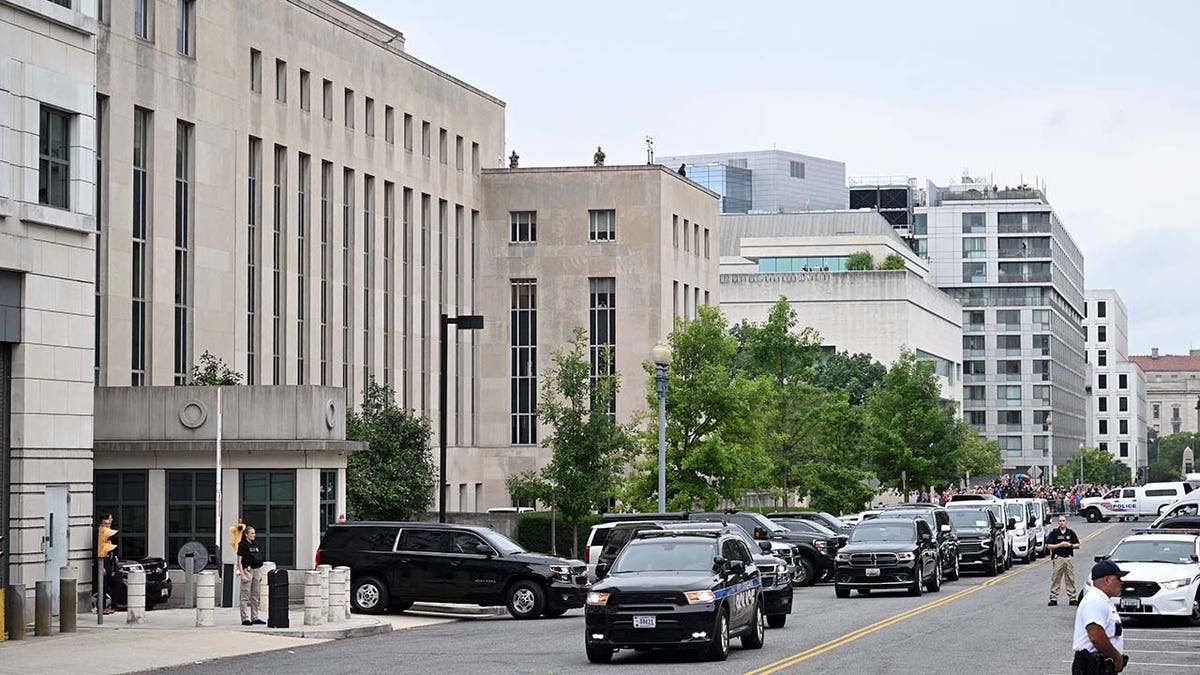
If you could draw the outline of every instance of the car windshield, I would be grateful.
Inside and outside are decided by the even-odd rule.
[[[787,531],[787,528],[783,527],[764,516],[760,514],[753,514],[753,519],[755,523],[771,532],[783,532]]]
[[[882,523],[869,520],[857,525],[850,536],[849,542],[907,542],[914,541],[914,526],[907,523]]]
[[[1194,541],[1170,540],[1139,540],[1135,539],[1121,542],[1112,553],[1110,557],[1113,562],[1152,562],[1178,564],[1186,564],[1193,563],[1191,556],[1197,551]]]
[[[804,531],[817,533],[827,537],[833,537],[838,535],[834,532],[820,523],[815,521],[796,519],[780,519],[780,522],[784,527],[793,531]]]
[[[925,521],[933,529],[937,529],[935,518],[931,510],[897,510],[893,511],[887,511],[888,517],[919,518]]]
[[[1023,505],[1014,503],[1005,505],[1005,506],[1008,517],[1017,519],[1019,523],[1025,521]]]
[[[989,524],[986,512],[982,510],[971,510],[957,509],[949,511],[951,521],[956,528],[973,529],[987,528]]]
[[[655,539],[635,542],[624,549],[615,561],[612,570],[613,574],[654,571],[676,571],[703,572],[712,570],[716,554],[713,540],[696,540],[680,541]]]
[[[844,528],[848,526],[844,521],[833,515],[825,512],[821,512],[820,515],[824,520],[824,524],[837,528]]]
[[[504,535],[494,531],[486,530],[481,533],[487,541],[502,554],[507,555],[526,553],[527,551],[514,541]]]

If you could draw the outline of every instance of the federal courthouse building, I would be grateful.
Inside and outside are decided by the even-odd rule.
[[[216,547],[216,390],[187,386],[198,355],[208,351],[245,376],[242,386],[222,388],[222,526],[241,516],[257,527],[268,558],[285,567],[308,568],[324,526],[346,512],[346,458],[362,445],[345,440],[345,418],[371,380],[393,388],[399,403],[432,421],[447,415],[447,508],[471,511],[512,504],[503,479],[549,460],[535,411],[542,373],[577,325],[586,327],[592,355],[607,351],[624,378],[615,411],[625,419],[646,405],[641,364],[678,319],[693,317],[699,304],[718,304],[718,195],[660,166],[509,168],[503,101],[405,53],[402,33],[335,0],[0,0],[0,40],[15,47],[0,58],[0,434],[5,452],[0,469],[0,526],[7,528],[0,582],[26,584],[56,577],[62,564],[90,570],[95,513],[115,512],[121,556],[174,556],[187,540]],[[441,316],[483,314],[483,331],[451,331],[440,344]],[[439,356],[447,351],[447,408],[438,410]]]

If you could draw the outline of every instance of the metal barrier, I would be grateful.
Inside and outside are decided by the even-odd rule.
[[[210,627],[215,625],[215,613],[214,609],[216,589],[216,573],[210,569],[199,573],[196,580],[196,627]]]
[[[126,578],[126,593],[127,623],[131,625],[137,625],[145,622],[146,608],[145,586],[146,576],[144,570],[139,570],[128,571]]]

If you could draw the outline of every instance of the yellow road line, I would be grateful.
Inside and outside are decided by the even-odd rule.
[[[746,673],[746,675],[770,675],[845,645],[900,622],[949,603],[983,589],[988,588],[1017,575],[1048,563],[1049,559],[1043,560],[1003,575],[992,578],[931,602],[881,620],[804,651],[789,656]],[[1082,544],[1117,525],[1114,523],[1103,527],[1081,539]]]

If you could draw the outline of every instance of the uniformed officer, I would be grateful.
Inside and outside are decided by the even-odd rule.
[[[1065,578],[1065,584],[1070,605],[1078,605],[1078,600],[1076,590],[1073,559],[1074,551],[1080,548],[1080,541],[1076,533],[1067,527],[1067,518],[1059,515],[1058,522],[1058,528],[1051,531],[1046,538],[1046,548],[1051,551],[1052,563],[1052,576],[1048,606],[1056,606],[1060,587]]]
[[[1128,658],[1122,654],[1123,646],[1122,625],[1118,614],[1109,598],[1119,596],[1121,591],[1121,578],[1128,573],[1123,571],[1111,560],[1104,560],[1094,565],[1091,572],[1093,590],[1086,593],[1079,605],[1075,620],[1073,643],[1074,655],[1071,675],[1107,675],[1120,672],[1128,662]]]

